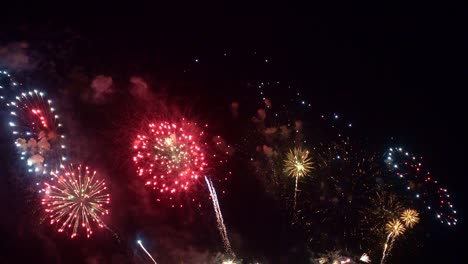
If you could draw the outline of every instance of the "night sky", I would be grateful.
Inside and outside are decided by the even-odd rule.
[[[134,241],[140,238],[159,263],[208,263],[224,252],[212,210],[203,186],[196,189],[197,197],[205,200],[202,209],[187,207],[178,211],[163,203],[156,203],[153,196],[136,178],[129,150],[131,139],[144,115],[182,115],[208,125],[208,135],[221,135],[234,149],[228,165],[219,169],[220,174],[233,171],[229,180],[215,180],[226,225],[237,257],[248,263],[311,263],[303,231],[290,225],[288,211],[285,206],[265,190],[247,161],[256,148],[242,144],[252,126],[251,118],[263,104],[256,85],[261,82],[281,83],[264,88],[273,103],[284,102],[301,114],[304,122],[314,115],[337,113],[353,124],[353,136],[368,146],[378,146],[383,154],[393,140],[422,155],[431,171],[450,192],[459,213],[459,225],[452,227],[440,224],[429,217],[413,232],[397,243],[387,263],[455,263],[464,257],[463,244],[465,233],[464,213],[465,159],[467,119],[464,104],[467,41],[461,7],[424,4],[393,4],[284,6],[268,4],[229,5],[139,4],[65,4],[54,6],[9,3],[0,5],[0,69],[7,69],[23,86],[42,88],[55,101],[66,126],[70,156],[97,168],[110,184],[112,200],[108,223],[115,235],[105,229],[94,234],[91,239],[79,238],[71,240],[64,234],[59,234],[46,223],[32,177],[25,172],[16,154],[7,123],[8,113],[2,108],[0,175],[0,234],[1,238],[0,263],[152,263]],[[91,100],[91,83],[97,75],[111,76],[113,81],[113,93],[102,100]],[[130,79],[136,76],[148,84],[150,96],[136,101]],[[311,108],[306,113],[291,101],[297,90]],[[229,108],[232,102],[239,102],[239,118],[232,118]]]

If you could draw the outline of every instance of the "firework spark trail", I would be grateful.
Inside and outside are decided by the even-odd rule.
[[[210,179],[208,179],[205,175],[205,180],[208,186],[212,199],[215,212],[217,218],[218,228],[224,244],[225,249],[227,254],[234,256],[227,233],[226,229],[219,204],[216,192]]]
[[[384,248],[382,258],[380,263],[383,264],[386,256],[388,253],[387,254],[388,245],[389,241],[392,236],[392,233],[391,233],[389,234],[388,234],[385,244],[384,243]]]
[[[151,259],[155,264],[157,264],[157,263],[153,257],[151,255],[145,248],[142,243],[141,240],[138,240],[137,242],[144,251]]]
[[[386,230],[388,234],[386,241],[384,245],[383,255],[381,260],[381,264],[383,264],[385,259],[388,255],[392,248],[395,240],[397,236],[402,235],[406,230],[404,223],[397,219],[396,219],[389,221],[386,225]],[[389,244],[389,242],[390,237],[392,239]]]
[[[295,185],[294,200],[294,206],[293,211],[294,209],[294,213],[295,215],[297,204],[297,199],[298,185],[298,181],[299,177],[297,176],[296,175]]]

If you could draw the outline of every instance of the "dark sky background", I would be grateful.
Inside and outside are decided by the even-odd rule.
[[[467,118],[465,88],[467,34],[465,21],[460,7],[435,5],[427,3],[410,5],[385,4],[287,6],[267,4],[229,5],[162,5],[154,3],[104,4],[67,4],[51,6],[10,3],[0,9],[0,48],[19,41],[27,42],[32,66],[16,70],[18,78],[45,88],[65,84],[79,73],[92,77],[101,74],[111,75],[116,83],[124,83],[133,75],[142,76],[156,90],[183,102],[189,101],[196,116],[222,130],[228,103],[258,95],[245,86],[246,80],[274,79],[297,87],[318,111],[343,113],[358,127],[361,135],[369,141],[386,143],[393,137],[425,156],[427,162],[454,196],[462,225],[451,229],[436,223],[424,225],[428,228],[420,232],[410,245],[402,243],[394,261],[398,263],[454,263],[464,257],[462,242],[465,235],[464,218],[465,159]],[[144,263],[145,258],[130,241],[136,236],[155,232],[160,236],[174,236],[198,244],[197,251],[204,247],[217,247],[216,232],[202,220],[176,221],[171,227],[166,221],[182,216],[177,213],[164,214],[161,208],[142,213],[147,219],[125,218],[126,213],[134,215],[138,207],[112,214],[112,224],[121,228],[122,242],[116,243],[111,236],[97,237],[90,242],[71,242],[37,226],[29,212],[34,206],[34,197],[24,188],[24,182],[2,174],[0,232],[3,245],[0,249],[0,263],[126,263],[125,256],[130,255],[133,262]],[[253,195],[259,188],[244,186],[250,182],[233,180],[225,200],[225,217],[242,242],[238,254],[251,257],[256,255],[274,263],[302,263],[301,252],[281,253],[282,248],[294,248],[296,235],[282,229],[284,215],[262,195]],[[105,149],[120,145],[109,131],[123,118],[113,120],[112,115],[122,112],[115,107],[132,107],[118,101],[111,110],[85,104],[69,95],[62,106],[79,125],[70,129],[81,130],[86,143]],[[118,203],[129,204],[141,198],[120,186],[113,194]],[[104,171],[110,174],[123,167],[114,168],[111,158],[88,153],[85,158],[108,167]],[[0,161],[1,171],[13,175],[10,155],[3,154]],[[202,225],[190,236],[181,231],[195,225]],[[2,153],[10,152],[6,136],[2,136]],[[167,226],[156,231],[148,231],[146,226],[159,224]],[[114,185],[131,184],[121,178],[115,180]],[[158,248],[157,242],[151,236],[149,247]],[[114,257],[100,258],[96,252],[111,255],[116,252]],[[98,129],[101,121],[108,128],[103,132]],[[282,96],[283,90],[270,91],[276,96]],[[228,53],[229,61],[224,60],[223,53]],[[60,89],[60,95],[72,87]],[[228,132],[227,139],[236,137]],[[279,219],[269,223],[270,217]]]

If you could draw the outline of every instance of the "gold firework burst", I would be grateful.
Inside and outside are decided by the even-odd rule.
[[[403,234],[406,229],[404,225],[400,220],[396,219],[389,221],[386,225],[386,231],[387,233],[392,235],[395,236],[395,237],[400,235]]]
[[[296,148],[289,151],[285,160],[285,170],[288,176],[299,177],[304,176],[309,173],[311,169],[313,169],[311,158],[309,155],[309,151],[301,148]]]
[[[410,228],[414,226],[415,224],[419,222],[419,213],[415,210],[411,209],[407,209],[405,210],[404,210],[400,218],[401,220],[405,225],[406,226]]]

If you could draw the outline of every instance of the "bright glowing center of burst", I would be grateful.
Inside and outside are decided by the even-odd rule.
[[[296,163],[296,169],[300,172],[302,173],[304,171],[304,167],[302,163]]]
[[[170,137],[169,137],[165,139],[165,143],[167,146],[171,146],[175,143],[176,139],[176,138],[175,134],[171,134]]]

